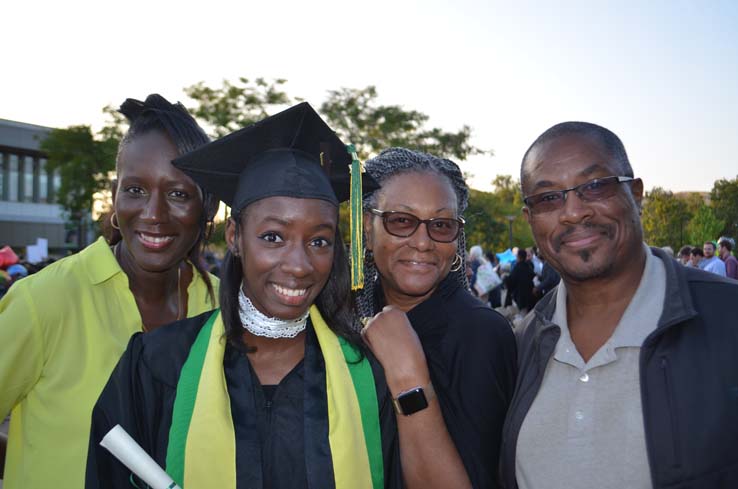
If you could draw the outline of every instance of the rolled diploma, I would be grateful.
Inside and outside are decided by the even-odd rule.
[[[154,489],[180,489],[170,476],[152,459],[120,425],[115,425],[105,436],[99,444],[109,451],[122,463],[145,482]]]

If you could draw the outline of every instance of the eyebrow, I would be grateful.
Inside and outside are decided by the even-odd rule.
[[[402,208],[405,210],[413,212],[418,212],[414,208],[403,204],[398,204],[397,206],[398,208]],[[437,209],[433,212],[440,212],[442,211],[449,210],[453,211],[453,209],[449,207],[442,207]]]
[[[601,170],[607,170],[608,168],[599,163],[594,163],[583,170],[579,172],[579,176],[589,176]],[[542,180],[535,183],[533,190],[536,190],[540,188],[552,187],[555,186],[554,182],[547,180]]]
[[[268,216],[264,218],[263,222],[273,222],[282,226],[288,227],[292,225],[294,221],[275,216]],[[333,231],[334,227],[331,223],[319,223],[311,229],[315,230],[324,229]]]

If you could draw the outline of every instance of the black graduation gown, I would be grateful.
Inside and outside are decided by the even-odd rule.
[[[227,344],[224,359],[224,369],[231,403],[236,441],[237,489],[258,489],[333,488],[333,470],[328,435],[324,363],[314,331],[308,321],[305,357],[282,381],[268,401],[246,356]],[[134,335],[93,410],[86,479],[87,489],[110,488],[131,488],[130,471],[98,443],[115,424],[120,424],[164,469],[176,387],[182,366],[198,333],[212,313],[206,313],[173,324],[145,335]],[[369,356],[376,380],[385,473],[385,488],[398,488],[402,485],[394,415],[384,376],[375,360]],[[146,486],[137,480],[140,488]]]
[[[422,344],[432,381],[448,431],[458,451],[474,489],[500,488],[498,480],[498,464],[503,424],[514,390],[516,375],[516,344],[510,324],[505,318],[485,305],[457,283],[453,276],[448,276],[427,300],[411,309],[407,315]],[[377,305],[382,305],[381,288],[378,286]]]

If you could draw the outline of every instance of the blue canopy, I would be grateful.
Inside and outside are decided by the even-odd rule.
[[[514,262],[516,261],[516,257],[513,253],[511,249],[508,248],[508,249],[503,252],[499,253],[496,253],[497,258],[499,259],[500,263],[509,263]]]

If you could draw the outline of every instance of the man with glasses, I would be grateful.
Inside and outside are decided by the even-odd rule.
[[[562,275],[560,285],[545,297],[517,328],[519,369],[516,389],[503,433],[501,471],[504,487],[525,489],[632,488],[676,488],[709,489],[738,487],[738,324],[733,307],[738,301],[738,285],[721,277],[678,265],[661,250],[645,246],[640,219],[644,183],[635,177],[621,140],[609,130],[591,123],[569,122],[551,127],[530,146],[521,163],[521,183],[525,205],[523,210],[543,258]]]

